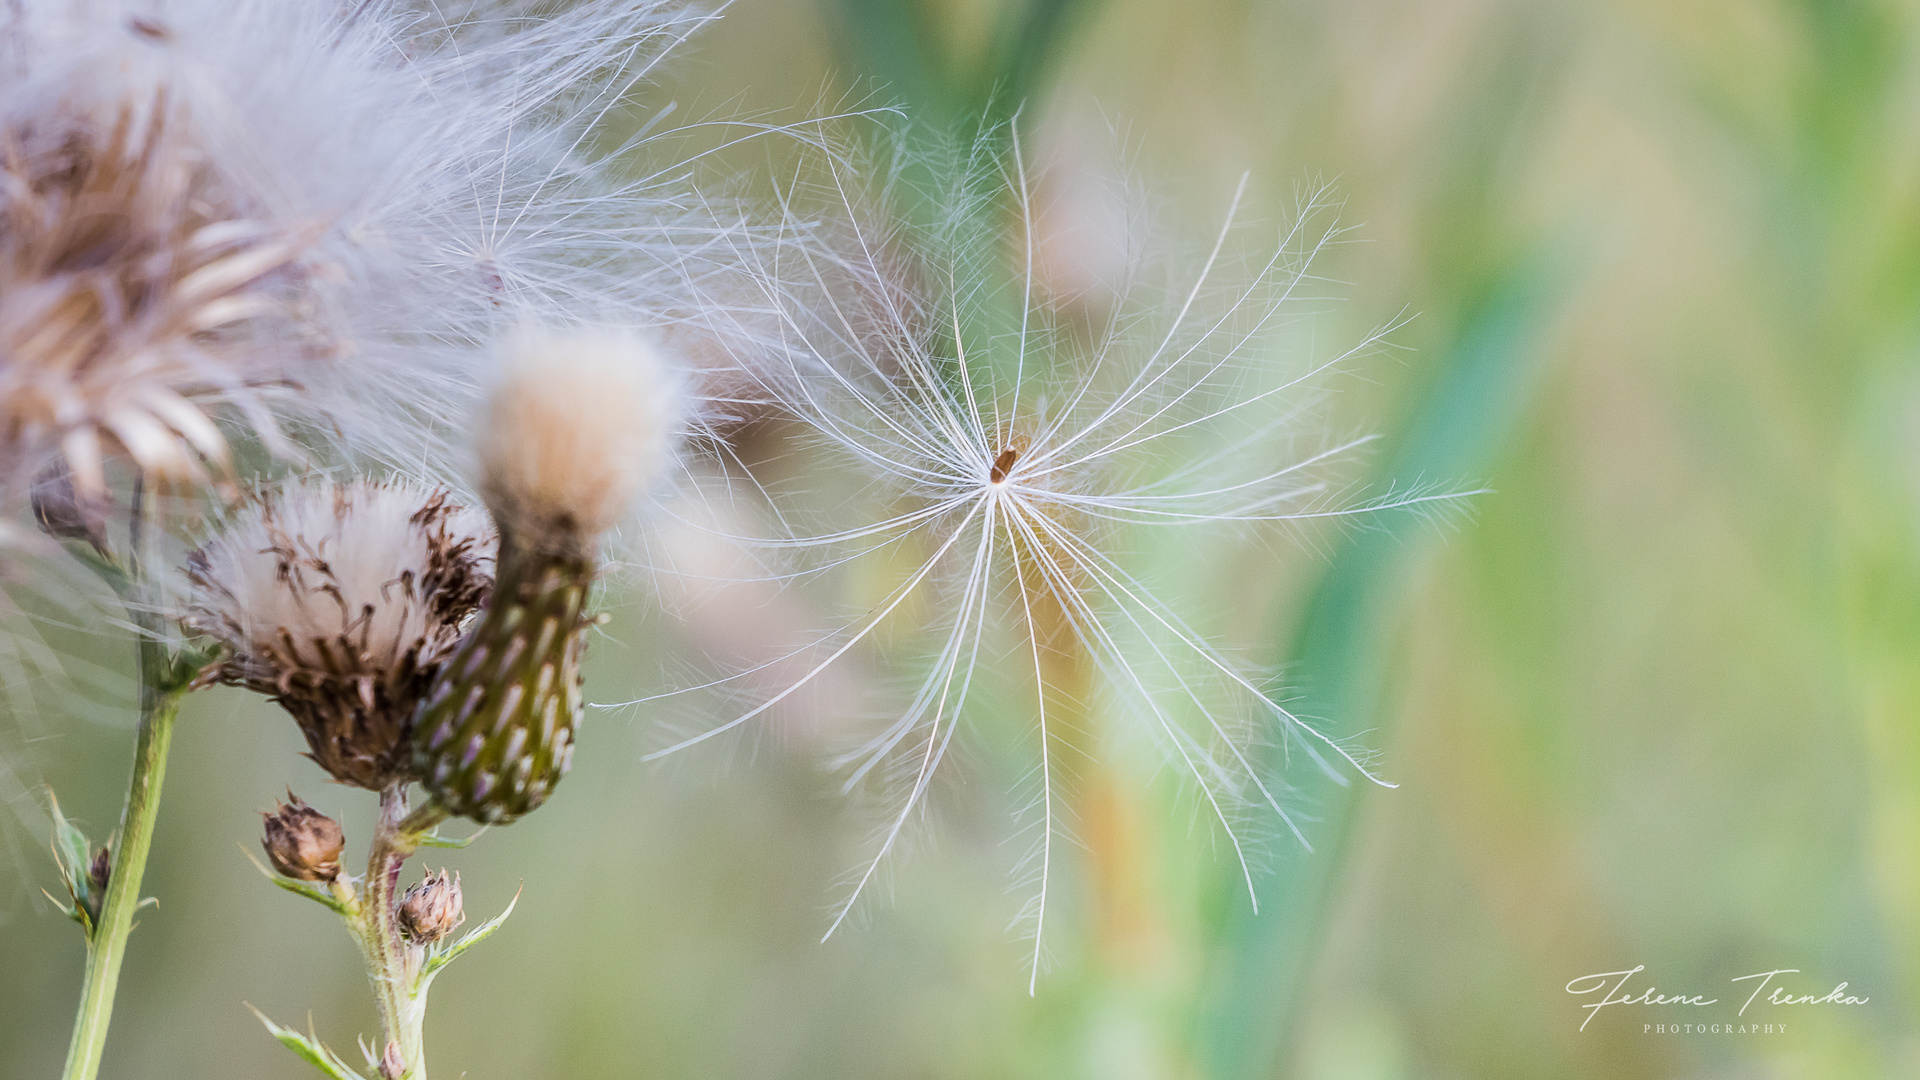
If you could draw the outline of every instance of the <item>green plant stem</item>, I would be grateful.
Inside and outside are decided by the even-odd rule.
[[[93,1080],[99,1069],[128,938],[141,903],[140,890],[152,841],[175,721],[197,665],[188,656],[175,656],[166,643],[163,621],[149,601],[144,567],[153,561],[157,532],[149,523],[158,503],[142,476],[136,478],[128,521],[129,559],[124,567],[105,558],[87,560],[123,601],[140,632],[138,643],[140,711],[132,776],[113,847],[111,867],[99,921],[91,928],[82,994],[63,1077],[67,1080]]]
[[[354,929],[368,967],[382,1023],[384,1041],[377,1051],[396,1044],[407,1080],[426,1080],[423,1031],[425,994],[416,992],[424,952],[403,938],[397,919],[397,883],[406,858],[416,849],[418,833],[410,829],[405,784],[394,784],[381,792],[381,811],[369,855],[365,888],[361,896]]]
[[[170,744],[184,689],[159,690],[143,677],[141,712],[132,777],[117,836],[101,916],[91,935],[81,1001],[63,1077],[67,1080],[93,1080],[99,1069],[128,938],[140,900],[140,887],[152,840]],[[143,662],[149,650],[159,650],[158,643],[142,641]]]

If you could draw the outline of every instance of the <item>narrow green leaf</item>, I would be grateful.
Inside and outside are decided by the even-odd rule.
[[[335,1080],[366,1080],[350,1068],[314,1036],[301,1034],[297,1031],[279,1026],[250,1004],[246,1005],[275,1038],[302,1058]]]
[[[90,861],[91,843],[84,833],[65,818],[53,793],[49,789],[48,796],[50,815],[54,823],[53,840],[55,854],[63,874],[71,879],[77,871],[83,873]]]
[[[483,826],[467,837],[458,839],[440,837],[435,834],[429,834],[418,837],[414,842],[421,847],[448,848],[455,849],[464,848],[488,831],[491,826]]]
[[[1216,1080],[1245,1080],[1268,1075],[1297,1023],[1301,992],[1310,973],[1326,908],[1341,870],[1363,784],[1331,791],[1316,822],[1303,826],[1316,851],[1260,884],[1259,914],[1244,906],[1227,917],[1211,1000],[1203,1009],[1204,1074]],[[1402,428],[1380,476],[1385,486],[1403,488],[1437,480],[1471,481],[1486,476],[1529,401],[1537,373],[1536,341],[1561,286],[1544,257],[1514,260],[1474,305],[1433,384]],[[1387,528],[1358,533],[1344,543],[1316,588],[1293,634],[1289,668],[1301,680],[1302,699],[1289,705],[1305,715],[1335,717],[1356,728],[1376,723],[1381,635],[1410,548]]]
[[[415,988],[415,996],[425,993],[435,975],[450,962],[469,948],[492,934],[507,918],[516,907],[520,893],[517,889],[515,896],[499,915],[466,934],[455,944],[434,955],[424,967]]]
[[[243,852],[249,860],[270,882],[287,891],[322,904],[343,917],[350,917],[352,913],[349,907],[331,893],[308,883],[286,878],[274,872],[243,846]]]

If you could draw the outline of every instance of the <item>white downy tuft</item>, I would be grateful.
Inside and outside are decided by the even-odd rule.
[[[320,481],[291,484],[252,503],[190,559],[194,592],[189,623],[225,643],[235,662],[251,668],[326,669],[344,664],[376,673],[393,668],[411,651],[428,663],[447,649],[490,574],[492,530],[480,512],[447,504],[445,494],[410,483],[356,480],[344,485]],[[337,645],[352,642],[346,660]]]
[[[480,434],[480,491],[502,528],[515,543],[538,549],[587,547],[615,525],[675,461],[675,447],[686,418],[687,396],[680,376],[651,341],[632,330],[605,328],[561,330],[526,327],[510,335],[501,346],[501,373],[489,399]]]

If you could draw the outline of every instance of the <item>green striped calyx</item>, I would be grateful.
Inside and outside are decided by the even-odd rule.
[[[591,555],[522,549],[503,533],[495,590],[485,611],[438,674],[414,721],[415,765],[426,789],[446,811],[486,823],[508,822],[541,806],[571,764],[575,728],[583,710],[580,663],[587,630],[597,621],[582,613],[595,568]]]

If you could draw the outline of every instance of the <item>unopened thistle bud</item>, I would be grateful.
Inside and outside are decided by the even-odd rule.
[[[443,870],[426,878],[407,889],[397,908],[397,919],[401,930],[409,941],[418,945],[429,945],[442,939],[465,921],[460,880],[457,874],[450,876]]]
[[[280,804],[275,812],[263,814],[264,824],[263,846],[274,868],[287,877],[307,881],[334,881],[340,873],[339,859],[344,846],[344,835],[338,823],[305,803],[289,791],[287,803]]]
[[[110,505],[104,499],[82,496],[76,490],[70,473],[60,466],[44,470],[32,484],[30,502],[35,519],[46,534],[60,539],[83,540],[103,555],[107,552],[106,512]]]
[[[446,810],[484,822],[509,821],[540,806],[572,762],[574,730],[582,710],[580,660],[591,619],[582,610],[597,570],[599,538],[617,523],[650,480],[670,462],[683,399],[678,382],[650,344],[632,333],[612,331],[557,333],[530,331],[514,336],[503,351],[503,373],[481,421],[480,489],[501,534],[497,583],[486,611],[441,670],[415,724],[418,769],[429,792]]]
[[[294,717],[306,738],[312,759],[340,781],[374,790],[412,778],[411,721],[438,664],[456,645],[462,624],[478,607],[491,583],[491,531],[480,514],[449,504],[446,493],[405,484],[361,481],[340,485],[325,481],[295,484],[258,500],[213,541],[191,554],[188,571],[194,590],[186,625],[219,640],[229,653],[213,672],[218,679],[271,695]]]

